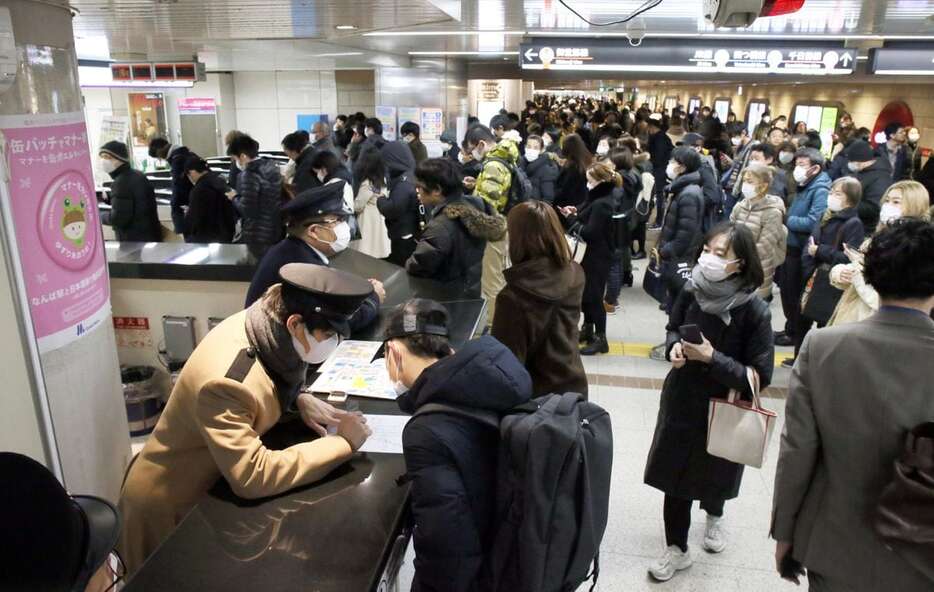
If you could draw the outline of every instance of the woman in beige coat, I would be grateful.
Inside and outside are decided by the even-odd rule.
[[[862,244],[859,252],[848,252],[851,262],[847,264],[838,264],[831,269],[830,281],[833,286],[844,291],[827,326],[863,321],[879,310],[879,296],[875,289],[866,282],[863,276],[862,266],[863,254],[871,241],[871,237],[867,237]],[[914,181],[901,181],[889,186],[881,200],[880,222],[877,231],[885,225],[901,218],[915,218],[930,219],[929,209],[930,205],[928,192],[922,184]]]
[[[354,207],[361,239],[350,243],[351,248],[373,257],[382,259],[389,256],[391,249],[391,245],[384,217],[377,208],[377,201],[388,196],[388,191],[385,180],[385,169],[381,155],[378,151],[371,151],[363,156],[358,173],[363,178],[354,201]]]
[[[771,302],[773,281],[775,270],[784,260],[786,252],[787,230],[784,224],[785,204],[781,198],[767,193],[773,177],[772,168],[760,163],[750,162],[744,171],[742,190],[744,199],[737,203],[730,216],[732,222],[746,226],[755,237],[757,250],[764,272],[764,281],[757,291],[758,296]]]

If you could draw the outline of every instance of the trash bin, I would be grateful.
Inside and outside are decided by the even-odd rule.
[[[121,378],[131,438],[149,434],[155,426],[163,408],[162,394],[158,385],[158,378],[155,367],[145,366],[130,366],[121,368]]]

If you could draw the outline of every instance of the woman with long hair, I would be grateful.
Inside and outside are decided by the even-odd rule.
[[[586,200],[588,192],[586,174],[593,161],[593,156],[581,138],[574,133],[564,137],[561,147],[564,161],[555,186],[555,199],[554,203],[555,207],[573,206],[577,207]]]
[[[391,244],[384,218],[377,207],[378,199],[388,197],[388,189],[386,183],[386,171],[381,154],[377,151],[370,151],[363,155],[358,165],[358,173],[361,178],[360,186],[354,201],[354,207],[361,238],[350,243],[350,247],[373,257],[382,259],[388,257],[391,251]]]
[[[491,334],[508,347],[525,366],[532,378],[534,397],[553,392],[577,392],[587,395],[587,380],[580,356],[578,342],[578,325],[581,315],[581,301],[584,290],[584,270],[573,260],[557,214],[551,205],[537,200],[531,200],[513,207],[507,218],[511,266],[503,272],[506,284],[497,297]]]

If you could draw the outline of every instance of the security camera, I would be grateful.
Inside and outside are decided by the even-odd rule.
[[[759,17],[765,0],[704,0],[703,5],[704,18],[718,27],[748,27]]]
[[[640,46],[646,34],[646,27],[644,19],[640,18],[631,20],[627,24],[625,33],[631,45],[635,47]]]

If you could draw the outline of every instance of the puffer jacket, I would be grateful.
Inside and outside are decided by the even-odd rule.
[[[808,239],[827,208],[827,200],[832,179],[825,172],[821,172],[802,186],[798,187],[796,195],[789,209],[786,224],[789,231],[787,240],[788,246],[797,249],[802,249],[806,246]]]
[[[704,205],[701,174],[697,171],[680,175],[670,185],[671,198],[665,216],[660,241],[661,246],[659,252],[663,260],[679,261],[685,258],[694,247],[698,246],[702,233],[702,220]]]
[[[829,326],[862,321],[868,318],[877,312],[880,306],[880,299],[876,290],[866,282],[861,266],[851,262],[846,264],[842,263],[832,266],[830,274],[830,284],[840,290],[844,291],[828,323]],[[850,284],[842,281],[842,273],[846,270],[852,270],[853,274]],[[866,238],[860,248],[860,252],[865,253],[872,239]]]
[[[201,177],[193,187],[189,195],[190,202],[188,210],[185,215],[185,236],[189,242],[198,243],[231,243],[234,236],[237,218],[236,210],[226,195],[227,187],[225,182],[216,172],[210,171]]]
[[[322,185],[316,174],[311,168],[311,162],[316,152],[317,151],[310,145],[304,148],[294,162],[294,175],[292,181],[294,188],[295,196],[305,191]]]
[[[443,413],[414,416],[405,426],[402,437],[407,476],[411,481],[411,510],[414,523],[415,573],[411,591],[416,592],[482,592],[481,574],[484,556],[490,547],[495,531],[497,462],[500,438],[498,430],[472,419]],[[501,415],[509,409],[527,402],[532,395],[532,382],[528,373],[513,353],[493,337],[487,336],[469,342],[455,353],[438,361],[424,370],[409,390],[397,399],[400,410],[412,414],[428,403],[446,404]]]
[[[541,396],[551,393],[577,392],[587,396],[588,392],[587,378],[581,359],[578,342],[582,299],[585,280],[584,269],[572,260],[560,268],[547,256],[518,263],[504,271],[506,284],[497,297],[491,334],[507,346],[525,366],[532,378],[534,395]]]
[[[110,189],[112,209],[104,219],[104,222],[112,226],[116,239],[120,241],[145,242],[157,242],[162,240],[162,228],[158,218],[154,190],[145,175],[141,172],[132,168],[125,163],[110,173],[113,183]]]
[[[617,187],[612,182],[604,182],[599,184],[589,191],[587,200],[578,213],[569,217],[567,223],[574,233],[579,234],[587,246],[584,256],[585,260],[599,259],[606,260],[613,258],[614,249],[611,236],[612,222],[612,217],[619,207]]]
[[[850,262],[843,249],[844,243],[853,249],[858,249],[864,240],[865,235],[863,225],[858,216],[857,208],[853,207],[834,212],[826,211],[820,223],[812,233],[811,237],[817,246],[817,252],[811,257],[805,248],[802,257],[803,278],[808,278],[812,275],[817,267],[822,264],[835,265]]]
[[[407,144],[399,142],[391,142],[384,145],[381,152],[389,179],[388,185],[389,191],[388,197],[377,200],[377,209],[385,217],[389,238],[395,240],[416,237],[420,234],[420,207],[414,183],[415,160]]]
[[[465,297],[479,297],[483,253],[487,241],[497,241],[502,239],[506,231],[506,219],[496,212],[492,205],[476,196],[451,195],[444,203],[436,207],[426,228],[413,253],[406,263],[407,272],[414,276],[431,278],[449,285],[457,284],[463,287]]]
[[[546,153],[540,155],[535,161],[529,162],[524,156],[520,161],[520,167],[524,170],[532,185],[532,198],[543,201],[547,203],[553,203],[555,198],[555,184],[559,174],[559,167],[553,158]]]
[[[271,245],[281,240],[283,233],[283,225],[279,211],[281,200],[281,192],[282,178],[278,167],[273,161],[263,158],[252,160],[238,177],[237,195],[234,204],[241,217],[241,244]]]
[[[781,197],[767,194],[761,198],[748,198],[737,203],[731,214],[731,221],[747,227],[755,238],[757,251],[764,271],[764,280],[757,292],[761,298],[766,299],[771,296],[775,269],[785,260],[787,241],[787,229],[784,224],[785,205]]]
[[[858,213],[867,234],[871,233],[878,226],[881,201],[882,197],[893,182],[892,167],[887,157],[878,157],[872,165],[856,174],[856,178],[860,181],[862,188],[862,198],[858,206]]]
[[[516,166],[519,160],[519,152],[517,143],[513,140],[504,138],[491,150],[485,155],[480,174],[477,178],[474,194],[493,205],[499,213],[503,213],[507,203],[512,180],[510,166]]]

